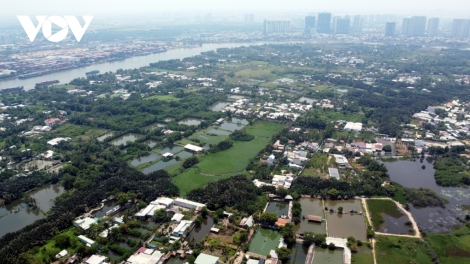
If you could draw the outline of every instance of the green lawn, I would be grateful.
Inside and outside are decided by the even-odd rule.
[[[145,98],[145,100],[152,100],[157,99],[163,101],[179,101],[180,99],[181,98],[177,98],[173,96],[175,95],[169,94],[165,95],[155,95]]]
[[[375,232],[380,229],[381,225],[385,223],[383,216],[385,214],[387,214],[395,217],[399,217],[405,214],[399,210],[394,202],[390,200],[374,199],[367,199],[366,201],[368,209]]]
[[[403,237],[385,236],[380,236],[380,235],[376,237],[376,255],[377,263],[384,264],[412,263],[426,264],[427,263],[433,263],[430,257],[427,253],[428,251],[426,247],[425,242],[420,239]]]
[[[266,121],[258,121],[253,124],[246,127],[246,132],[255,136],[255,139],[247,142],[235,141],[231,148],[217,153],[210,153],[204,156],[200,157],[200,162],[196,165],[197,169],[194,168],[187,170],[182,174],[174,178],[173,181],[180,189],[180,193],[184,195],[190,190],[202,187],[209,182],[217,181],[217,180],[243,173],[251,158],[255,157],[269,142],[272,135],[273,135],[283,127],[283,125]]]
[[[67,250],[70,256],[73,255],[75,249],[81,243],[78,239],[74,232],[74,228],[69,228],[69,229],[59,233],[59,234],[52,238],[48,240],[47,244],[39,248],[37,247],[33,248],[30,252],[38,258],[48,263],[55,260],[55,255],[60,252],[64,248],[60,248],[55,245],[55,241],[56,237],[64,235],[69,237],[70,245],[66,250]]]
[[[210,144],[214,145],[217,144],[227,138],[228,136],[221,135],[215,136],[211,136],[203,133],[205,132],[201,131],[194,134],[189,138],[190,140],[194,139],[198,139],[201,143]],[[207,131],[211,129],[206,129],[203,131]]]
[[[445,264],[447,263],[451,264],[456,263],[468,263],[470,258],[470,227],[464,226],[448,234],[433,233],[429,233],[427,239],[429,242],[431,247],[435,252],[438,256],[441,263]]]

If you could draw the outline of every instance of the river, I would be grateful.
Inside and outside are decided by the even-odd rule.
[[[456,218],[457,216],[464,217],[465,213],[461,206],[470,204],[470,189],[458,187],[443,187],[436,184],[434,177],[434,171],[432,160],[426,159],[422,161],[418,160],[414,161],[399,160],[394,162],[386,162],[384,163],[388,170],[391,180],[400,184],[405,187],[412,188],[428,188],[434,190],[436,193],[449,201],[444,208],[438,207],[416,208],[411,205],[409,210],[420,227],[426,231],[441,232],[447,232],[451,231],[453,225],[459,225],[460,223]],[[422,165],[425,165],[425,169],[422,169]]]
[[[30,194],[31,197],[36,199],[39,210],[31,210],[26,204],[22,203],[22,199],[18,199],[7,205],[0,207],[0,237],[7,233],[17,231],[26,226],[33,223],[35,221],[45,217],[41,211],[46,212],[50,210],[53,204],[53,201],[56,197],[64,192],[64,188],[57,184],[55,185],[48,185],[35,191]],[[17,210],[19,212],[11,212]]]
[[[272,41],[263,41],[259,42],[233,43],[226,43],[204,44],[202,46],[193,48],[179,48],[160,53],[153,54],[142,56],[138,56],[119,61],[96,64],[85,67],[78,68],[52,73],[37,77],[22,80],[18,79],[13,79],[0,81],[0,88],[5,88],[23,86],[25,90],[29,90],[34,89],[36,83],[51,80],[59,80],[62,84],[67,83],[78,77],[86,77],[85,73],[94,70],[98,70],[102,73],[107,72],[114,72],[119,69],[131,69],[143,67],[155,62],[176,59],[181,59],[198,55],[202,52],[206,52],[220,48],[234,48],[244,46],[272,44],[302,43],[304,41],[284,41],[280,42]]]

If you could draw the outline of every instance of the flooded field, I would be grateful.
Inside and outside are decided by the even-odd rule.
[[[49,185],[30,193],[30,196],[35,199],[40,210],[34,210],[30,208],[19,199],[5,206],[0,206],[0,237],[7,233],[16,231],[36,221],[45,217],[41,211],[46,212],[50,210],[53,204],[53,200],[58,196],[64,192],[64,188],[57,184],[55,185]]]
[[[186,151],[182,151],[180,152],[176,155],[182,159],[186,159],[193,156],[193,153]]]
[[[138,135],[136,134],[127,134],[111,141],[110,143],[116,146],[125,145],[128,141],[133,142],[138,138]]]
[[[405,161],[401,160],[393,162],[386,162],[384,163],[388,170],[391,180],[396,182],[405,187],[412,188],[428,188],[433,190],[438,194],[449,201],[445,208],[438,207],[416,208],[410,204],[410,211],[420,227],[426,231],[443,232],[448,232],[452,230],[452,226],[460,224],[456,218],[457,216],[464,217],[466,213],[461,209],[461,205],[470,205],[470,189],[455,187],[443,187],[439,186],[435,183],[434,174],[435,171],[431,160],[426,159],[421,162],[420,160],[414,161]],[[425,165],[425,169],[422,169],[422,165]]]
[[[143,169],[142,171],[144,174],[148,174],[155,171],[165,169],[170,166],[178,163],[179,162],[174,159],[170,159],[172,160],[164,161],[162,160],[155,163]]]
[[[262,228],[258,228],[251,241],[250,246],[248,251],[261,255],[265,256],[269,254],[270,250],[273,250],[277,248],[280,242],[282,235],[278,232],[274,230]]]
[[[201,120],[197,119],[184,119],[186,120],[179,121],[178,124],[186,125],[191,126],[197,126],[201,124]]]
[[[383,216],[385,223],[380,229],[379,232],[397,234],[408,234],[408,231],[411,227],[406,226],[405,223],[410,220],[408,218],[405,214],[399,215],[401,216],[386,214],[383,215]]]
[[[25,164],[24,168],[28,169],[32,168],[32,170],[36,170],[33,168],[36,168],[37,170],[41,170],[45,168],[47,166],[51,166],[53,162],[51,161],[39,160],[35,160]]]
[[[155,153],[151,153],[150,155],[140,157],[135,159],[131,161],[131,165],[133,166],[137,166],[141,164],[144,164],[149,162],[154,161],[162,157],[161,155]]]
[[[214,111],[220,111],[224,108],[230,104],[231,103],[225,102],[219,102],[209,108],[211,109],[209,110]]]
[[[149,140],[147,141],[144,142],[151,148],[154,148],[158,143],[157,141],[151,140]]]
[[[288,214],[289,206],[289,202],[283,202],[271,201],[266,209],[266,212],[272,212],[276,213],[280,218],[283,215],[287,216]]]
[[[292,254],[291,252],[290,259],[285,263],[288,264],[305,264],[306,259],[308,250],[308,247],[301,244],[296,244],[292,249]]]
[[[101,142],[107,139],[108,138],[113,136],[115,134],[112,132],[108,133],[107,133],[97,138],[97,140]]]
[[[316,234],[326,234],[326,222],[318,223],[314,222],[310,222],[306,219],[308,215],[312,215],[324,217],[324,213],[321,199],[311,198],[301,198],[299,202],[300,202],[302,210],[302,215],[305,216],[304,220],[302,216],[301,222],[294,227],[294,231],[297,233],[313,232]]]
[[[312,263],[315,264],[323,264],[327,263],[334,264],[342,264],[343,262],[343,250],[341,249],[337,249],[333,250],[325,249],[318,247],[315,248],[314,258]]]
[[[205,219],[203,219],[203,222],[201,226],[199,227],[195,227],[188,236],[189,237],[194,237],[196,241],[196,242],[200,242],[206,235],[210,233],[210,229],[213,227],[214,223],[212,217],[209,216]]]
[[[335,212],[334,213],[326,212],[327,220],[328,236],[334,237],[347,238],[350,236],[352,236],[357,239],[364,241],[367,239],[366,232],[366,225],[365,220],[363,215],[359,214],[349,214],[350,210],[358,211],[358,213],[362,211],[362,208],[360,200],[325,200],[325,207],[328,207],[328,209],[333,208]],[[339,207],[343,207],[344,214],[338,214],[337,211]]]
[[[206,132],[208,134],[223,135],[229,135],[232,133],[229,131],[217,129],[212,129]],[[205,137],[201,135],[200,137]]]

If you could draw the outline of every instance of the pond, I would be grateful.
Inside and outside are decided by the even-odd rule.
[[[232,123],[238,124],[245,125],[245,126],[249,124],[249,121],[245,119],[241,119],[233,117],[231,120]]]
[[[107,133],[97,138],[98,141],[102,142],[108,138],[113,136],[115,134],[112,132],[108,132],[110,133]]]
[[[289,202],[283,202],[271,201],[266,209],[265,213],[266,212],[272,212],[276,213],[280,218],[283,215],[287,216],[288,214],[289,206]]]
[[[132,166],[138,166],[138,165],[146,163],[157,160],[157,159],[161,158],[161,155],[155,153],[151,153],[150,155],[140,157],[132,160],[131,163]]]
[[[392,181],[396,182],[405,187],[410,188],[428,188],[434,190],[436,193],[449,201],[445,208],[438,207],[416,208],[410,204],[410,211],[420,227],[426,231],[443,232],[447,232],[451,231],[453,225],[460,225],[460,223],[456,218],[457,216],[464,217],[466,212],[461,209],[461,205],[470,205],[470,189],[459,187],[443,187],[436,184],[434,177],[433,161],[429,159],[419,160],[414,161],[400,160],[393,162],[384,162]],[[422,165],[425,165],[425,169],[422,169]]]
[[[205,219],[203,219],[203,222],[200,227],[194,227],[194,228],[190,233],[188,236],[189,237],[194,237],[195,241],[199,243],[206,235],[210,233],[210,229],[212,228],[214,224],[213,220],[211,216],[209,216]]]
[[[209,108],[211,109],[209,110],[214,111],[220,111],[227,106],[231,104],[227,102],[219,102]]]
[[[192,126],[197,126],[201,124],[201,120],[197,119],[184,119],[186,120],[179,121],[178,124]]]
[[[302,214],[306,219],[308,215],[322,216],[320,217],[324,218],[323,204],[321,199],[311,198],[301,198],[299,202],[300,202],[302,210]],[[320,223],[312,222],[302,218],[299,224],[295,225],[294,230],[297,233],[313,232],[316,234],[326,234],[326,223],[324,222]]]
[[[240,130],[244,128],[244,125],[240,125],[233,123],[228,122],[224,122],[224,123],[220,125],[220,128],[232,132],[236,130]]]
[[[350,210],[361,212],[362,208],[360,200],[325,200],[325,207],[331,208],[336,211],[333,213],[327,212],[327,224],[328,236],[334,237],[345,238],[352,236],[357,239],[364,241],[366,241],[367,237],[366,231],[366,225],[364,217],[362,214],[349,214]],[[339,207],[343,207],[344,214],[338,214],[337,211]]]
[[[229,135],[232,133],[229,131],[222,130],[216,129],[212,129],[206,132],[207,134],[224,135]],[[199,136],[204,138],[204,136],[203,135]],[[209,138],[205,137],[206,140]]]
[[[151,140],[149,140],[147,141],[144,142],[151,148],[154,148],[158,143],[157,141]]]
[[[258,228],[255,233],[253,237],[249,247],[249,251],[260,255],[267,256],[270,252],[270,250],[275,250],[279,245],[282,235],[278,232],[274,230],[263,228]]]
[[[385,223],[380,227],[379,232],[395,234],[408,234],[408,231],[411,227],[406,226],[405,223],[410,220],[408,218],[405,214],[402,213],[401,215],[396,214],[398,215],[384,214],[383,216]]]
[[[290,259],[285,263],[288,264],[305,264],[306,259],[307,257],[308,249],[309,247],[302,244],[295,244],[292,249],[292,254],[291,252]]]
[[[176,155],[182,159],[186,159],[193,156],[193,153],[186,151],[182,151],[180,152]]]
[[[334,250],[325,249],[318,247],[315,248],[313,262],[311,263],[316,264],[323,264],[327,263],[336,264],[342,264],[343,262],[343,250],[338,248]]]
[[[172,257],[168,259],[165,263],[166,264],[183,264],[187,263],[187,261],[182,259],[178,257]]]
[[[312,104],[318,102],[318,100],[306,97],[302,97],[298,100],[299,103],[303,103],[306,102],[308,104]]]
[[[138,140],[138,135],[136,134],[127,134],[111,141],[110,143],[116,146],[125,145],[129,141],[134,142],[137,138]]]
[[[153,124],[152,124],[148,126],[144,127],[147,129],[152,130],[159,128],[163,128],[167,125],[159,123],[155,123]]]
[[[170,159],[172,160],[164,161],[162,160],[155,163],[143,169],[142,171],[144,174],[148,174],[152,172],[164,169],[171,165],[177,164],[179,162],[174,159]]]
[[[179,146],[169,146],[167,147],[166,147],[160,150],[157,150],[159,153],[164,154],[169,152],[173,154],[174,154],[179,151],[183,149],[183,147]]]
[[[0,206],[0,237],[7,233],[17,231],[26,226],[33,223],[35,221],[46,217],[38,210],[31,210],[26,204],[22,203],[21,199],[18,199],[7,205]],[[30,193],[30,196],[36,200],[38,206],[44,213],[51,209],[55,198],[64,192],[64,188],[57,184],[55,185],[48,185],[42,188],[36,190]],[[15,213],[11,211],[17,210],[19,211]]]
[[[47,166],[51,166],[53,162],[51,161],[39,160],[35,160],[25,164],[24,168],[29,169],[30,167],[35,168],[33,167],[37,167],[37,170],[41,170],[45,168]],[[34,168],[33,170],[35,170]]]

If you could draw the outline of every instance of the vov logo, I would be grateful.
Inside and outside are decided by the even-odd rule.
[[[70,28],[78,43],[79,42],[87,29],[93,18],[93,16],[82,16],[82,17],[86,24],[82,27],[78,20],[75,16],[36,16],[39,25],[35,26],[29,16],[17,16],[22,26],[25,31],[31,42],[33,42],[41,28],[43,34],[46,39],[52,42],[59,42],[66,38],[68,34],[68,29]],[[61,30],[52,35],[52,23],[61,28]]]

